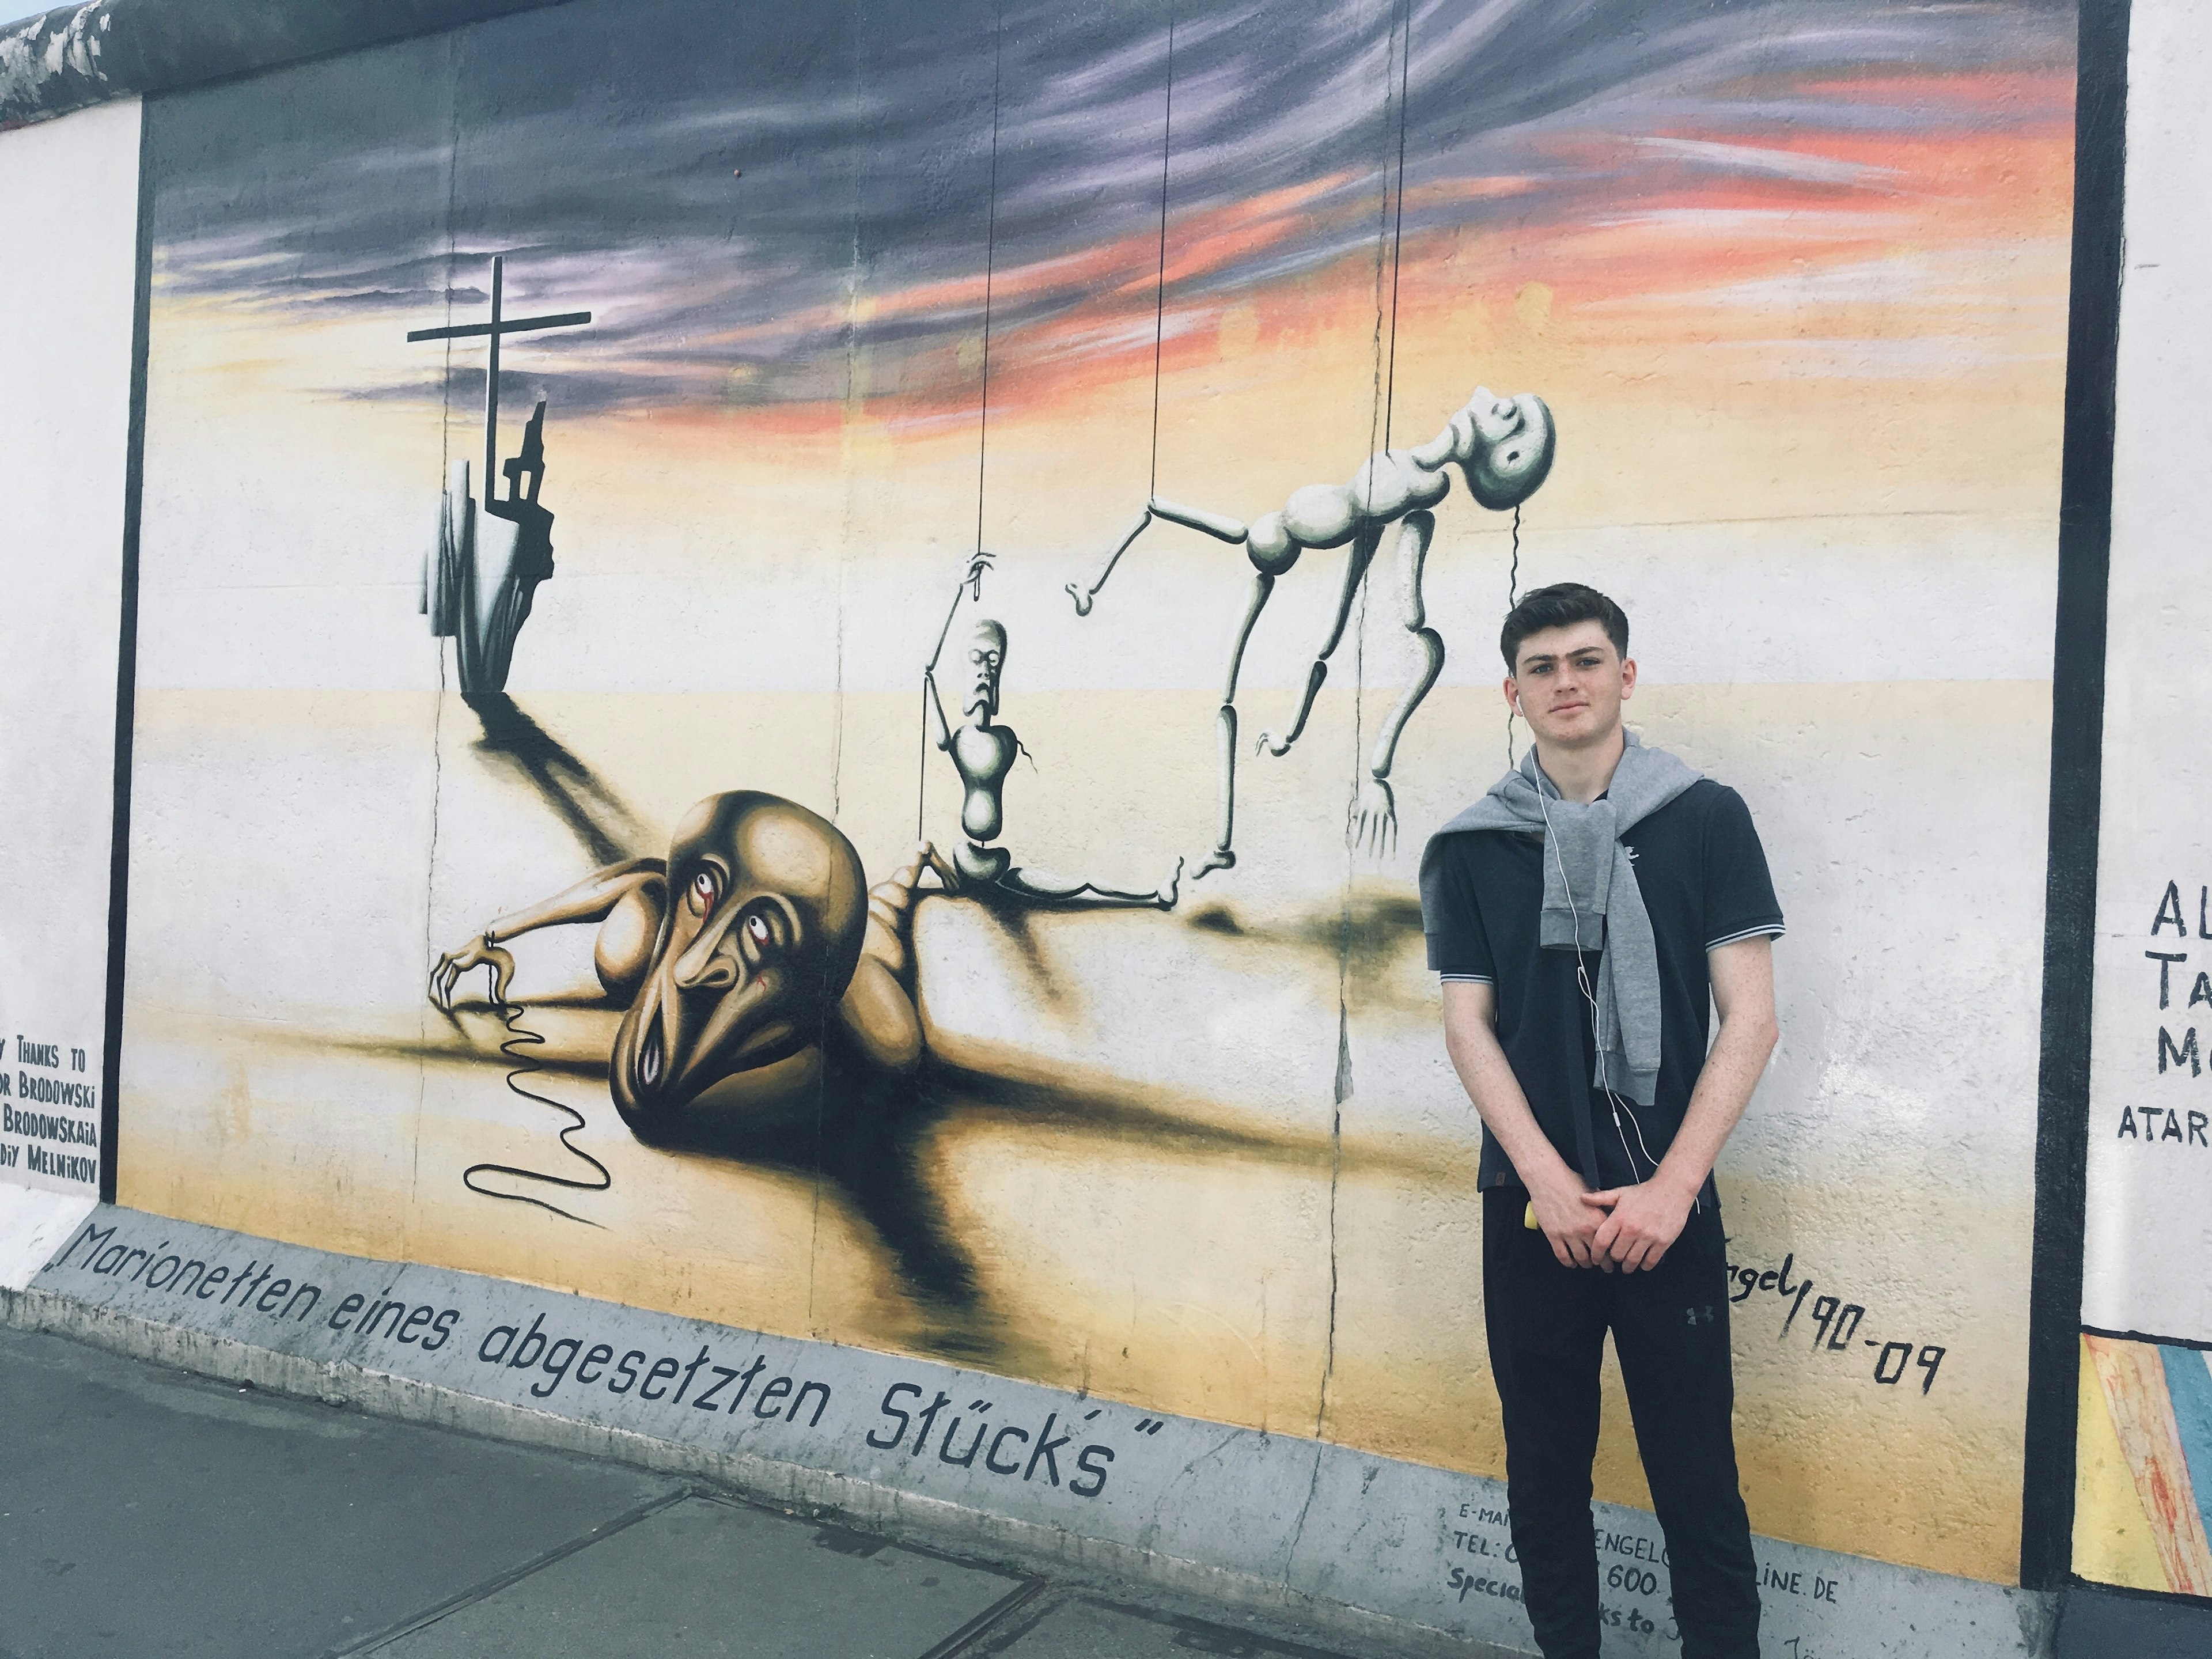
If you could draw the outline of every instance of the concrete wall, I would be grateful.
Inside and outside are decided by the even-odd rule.
[[[1784,1043],[1720,1170],[1738,1281],[1739,1439],[1755,1529],[1788,1546],[2002,1585],[2019,1571],[2074,94],[2071,8],[1413,9],[1322,3],[1247,14],[1158,9],[932,9],[927,16],[586,1],[149,100],[147,386],[118,1195],[141,1211],[316,1249],[549,1285],[675,1316],[939,1363],[1484,1480],[1503,1466],[1480,1333],[1474,1119],[1443,1061],[1412,880],[1423,839],[1499,771],[1510,749],[1491,640],[1511,592],[1572,577],[1612,592],[1633,618],[1643,732],[1742,791],[1763,832],[1791,932],[1777,951]],[[816,815],[725,873],[787,898],[851,849],[883,908],[853,992],[793,997],[791,1051],[634,1128],[616,1109],[653,999],[621,970],[653,928],[636,865],[565,925],[516,938],[509,1006],[472,965],[450,1012],[425,994],[441,962],[597,870],[667,854],[695,801],[759,790]],[[1416,665],[1386,545],[1296,748],[1255,757],[1259,732],[1285,729],[1338,601],[1344,556],[1315,550],[1279,582],[1242,667],[1234,867],[1192,878],[1218,836],[1219,686],[1252,576],[1237,548],[1155,522],[1081,617],[1064,586],[1090,581],[1150,493],[1247,520],[1442,428],[1480,386],[1547,400],[1558,459],[1516,519],[1453,491],[1439,507],[1425,599],[1448,654],[1395,757],[1395,838],[1351,845],[1375,746]],[[485,319],[495,255],[506,316],[592,315],[502,343],[502,461],[541,398],[551,563],[495,689],[417,611],[439,595],[441,491],[486,565],[503,524],[481,516],[484,340],[405,338]],[[1141,893],[1187,860],[1172,908],[1049,904],[915,880],[915,842],[965,842],[951,763],[927,747],[921,674],[948,626],[939,680],[957,706],[976,617],[1006,626],[1003,720],[1021,735],[997,841],[1021,869]],[[1599,1496],[1649,1505],[1614,1379]],[[808,986],[825,907],[796,904],[771,929],[788,987]],[[54,922],[42,945],[106,970],[105,935]],[[1783,1630],[1820,1573],[1770,1595]],[[14,152],[109,111],[0,138]]]
[[[2212,21],[2194,8],[2160,4],[2135,8],[2130,50],[2125,265],[2121,311],[2096,951],[2075,1567],[2084,1578],[2130,1588],[2212,1596],[2212,1288],[2197,1267],[2212,1242],[2203,1194],[2212,1166],[2212,1107],[2202,1064],[2212,1031],[2212,914],[2206,910],[2212,855],[2202,811],[2212,772],[2188,736],[2212,689],[2200,643],[2208,616],[2195,580],[2207,556],[2194,470],[2212,432],[2201,398],[2212,354],[2197,316],[2212,240],[2200,182],[2212,154],[2200,115],[2203,77],[2212,67]]]
[[[0,672],[0,793],[9,824],[0,843],[0,1182],[48,1191],[96,1194],[106,1006],[115,729],[138,201],[139,106],[124,100],[9,136],[0,145],[0,193],[16,254],[0,261],[0,310],[11,319],[5,397],[0,397],[0,495],[6,501],[7,530],[0,538],[0,605],[6,628],[5,672]]]

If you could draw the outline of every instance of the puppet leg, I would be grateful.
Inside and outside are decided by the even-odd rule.
[[[1172,909],[1176,902],[1185,861],[1178,858],[1169,879],[1156,890],[1140,892],[1107,888],[1092,882],[1071,880],[1034,867],[1012,866],[993,884],[995,889],[1036,907],[1078,909],[1133,908]]]
[[[1404,519],[1398,539],[1399,595],[1401,623],[1413,637],[1422,656],[1418,672],[1387,718],[1372,755],[1370,778],[1363,787],[1353,835],[1379,855],[1386,856],[1395,849],[1397,825],[1394,794],[1389,781],[1396,746],[1406,725],[1436,683],[1445,659],[1445,648],[1439,635],[1427,625],[1422,587],[1425,558],[1433,534],[1434,519],[1427,511],[1415,511]]]
[[[1258,745],[1278,757],[1285,756],[1303,733],[1328,672],[1328,660],[1340,642],[1348,623],[1353,599],[1364,579],[1380,543],[1381,526],[1364,526],[1351,544],[1338,606],[1330,631],[1316,654],[1295,720],[1287,735],[1278,738],[1271,732],[1261,732]]]
[[[1217,712],[1218,783],[1217,845],[1192,874],[1195,880],[1215,870],[1234,867],[1236,860],[1232,848],[1235,813],[1235,775],[1237,755],[1237,712],[1234,702],[1243,657],[1254,629],[1272,593],[1276,577],[1267,571],[1256,571],[1249,602],[1234,640],[1224,684],[1223,700]]]
[[[934,871],[949,889],[957,882],[957,877],[930,843],[923,842],[907,863],[869,890],[867,922],[859,963],[838,1007],[839,1019],[853,1044],[869,1062],[885,1072],[903,1073],[919,1065],[925,1042],[915,1000],[911,923],[926,872]]]
[[[1074,602],[1079,616],[1087,616],[1098,592],[1102,590],[1121,557],[1156,517],[1194,529],[1231,544],[1243,544],[1248,538],[1248,528],[1241,520],[1153,497],[1130,523],[1115,545],[1107,555],[1096,577],[1087,585],[1072,582],[1064,587]]]

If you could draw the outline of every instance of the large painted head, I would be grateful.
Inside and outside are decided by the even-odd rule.
[[[1480,386],[1473,397],[1452,419],[1453,458],[1460,462],[1471,494],[1482,507],[1497,511],[1516,507],[1533,495],[1547,477],[1555,452],[1556,434],[1550,410],[1541,398],[1529,392],[1503,398]]]
[[[755,791],[711,796],[694,807],[676,830],[667,861],[668,903],[644,981],[617,1033],[611,1058],[611,1092],[627,1123],[643,1136],[672,1126],[674,1113],[722,1078],[767,1066],[817,1044],[858,963],[866,915],[866,879],[860,860],[846,836],[820,816],[783,799]]]
[[[995,620],[982,617],[975,623],[969,641],[969,662],[971,675],[970,686],[963,704],[963,713],[987,721],[994,717],[1000,704],[1000,684],[1006,652],[1007,636],[1004,627]]]

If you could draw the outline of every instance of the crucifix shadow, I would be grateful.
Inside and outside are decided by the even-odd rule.
[[[484,734],[472,746],[527,782],[574,837],[594,865],[610,865],[641,854],[654,840],[625,803],[605,781],[504,692],[464,693],[464,702],[477,714]]]

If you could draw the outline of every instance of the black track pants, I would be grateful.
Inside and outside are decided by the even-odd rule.
[[[1505,1187],[1485,1194],[1485,1292],[1489,1353],[1503,1407],[1511,1530],[1523,1582],[1524,1603],[1545,1659],[1595,1659],[1600,1650],[1599,1571],[1589,1498],[1600,1414],[1600,1370],[1604,1335],[1612,1330],[1646,1474],[1666,1540],[1682,1659],[1758,1659],[1759,1599],[1746,1510],[1740,1493],[1732,1432],[1733,1391],[1723,1237],[1716,1205],[1704,1203],[1655,1271],[1623,1274],[1562,1267],[1541,1232],[1523,1227],[1526,1193]]]

